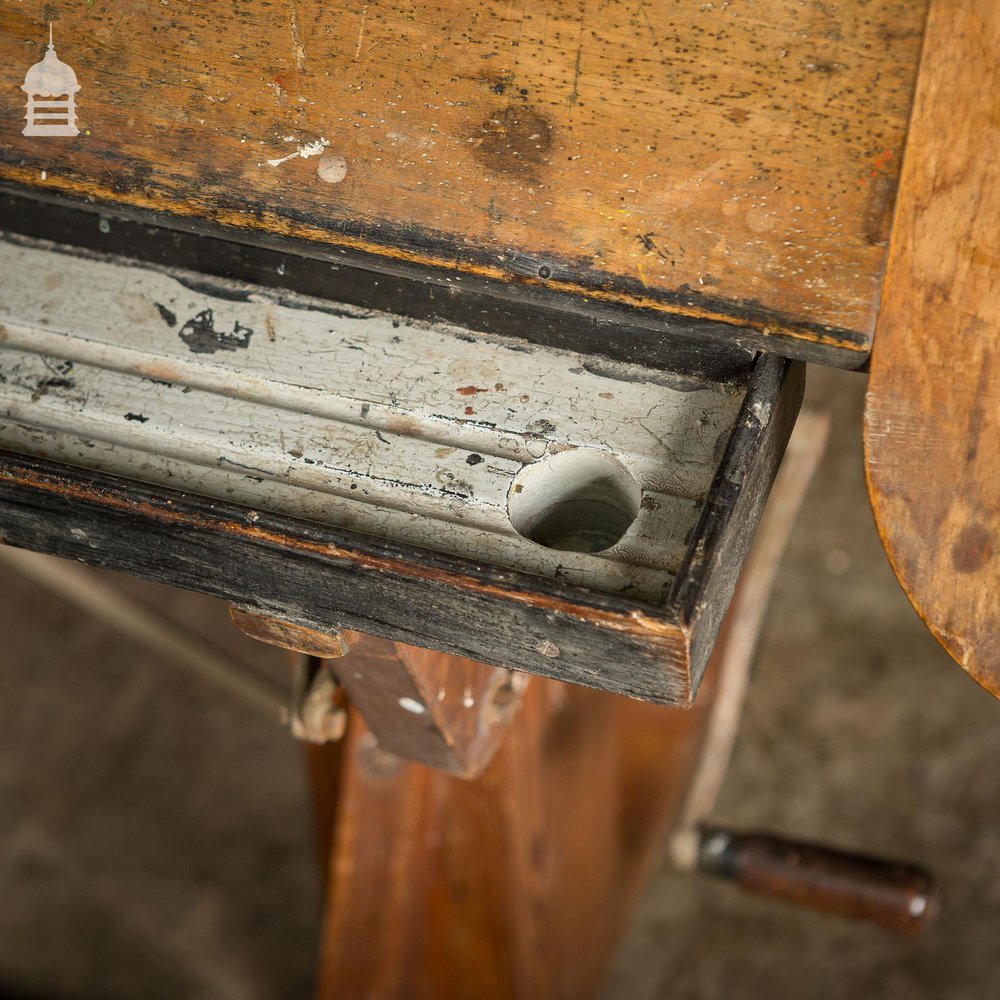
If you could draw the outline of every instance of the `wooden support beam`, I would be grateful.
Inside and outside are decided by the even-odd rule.
[[[508,725],[520,706],[521,694],[529,681],[526,676],[454,656],[365,636],[347,656],[330,664],[353,706],[362,714],[383,751],[466,778],[477,777],[493,757]]]
[[[614,730],[612,699],[579,689],[561,689],[554,682],[536,681],[528,690],[516,725],[491,768],[474,784],[398,760],[382,751],[357,714],[351,717],[346,748],[347,771],[331,858],[329,898],[318,994],[323,998],[388,996],[413,998],[472,997],[580,997],[592,993],[607,959],[618,914],[612,903],[619,874],[615,860],[620,827],[615,805],[617,758],[606,749]]]
[[[347,631],[323,633],[242,608],[230,605],[230,617],[234,624],[249,637],[295,652],[326,659],[344,656],[360,638],[360,634]]]

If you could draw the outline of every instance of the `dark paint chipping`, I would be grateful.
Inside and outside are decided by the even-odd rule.
[[[215,330],[213,310],[209,308],[202,311],[184,324],[178,334],[192,353],[214,353],[219,350],[232,351],[248,348],[254,331],[236,321],[231,332]]]

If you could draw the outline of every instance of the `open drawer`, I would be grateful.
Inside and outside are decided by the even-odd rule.
[[[326,632],[351,629],[671,705],[691,704],[802,398],[802,364],[718,344],[707,361],[682,349],[656,368],[410,318],[248,283],[8,234],[0,247],[0,387],[0,534],[6,543],[107,566],[212,594],[280,620]]]
[[[312,629],[350,628],[671,704],[690,704],[800,402],[803,360],[862,371],[870,356],[927,3],[808,4],[786,1],[761,18],[739,4],[604,5],[598,15],[570,3],[520,7],[443,2],[417,17],[407,8],[317,4],[293,14],[291,27],[263,2],[224,12],[197,5],[83,5],[59,11],[52,42],[76,79],[73,136],[36,136],[19,113],[0,120],[0,230],[145,262],[139,266],[13,242],[3,250],[2,446],[37,459],[7,457],[0,489],[0,529],[10,542],[87,559],[219,594],[236,603]],[[13,6],[0,37],[11,95],[48,51],[48,24]]]

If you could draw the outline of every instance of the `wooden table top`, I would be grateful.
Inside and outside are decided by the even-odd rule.
[[[550,289],[594,302],[629,306],[664,322],[717,323],[721,335],[790,355],[850,367],[863,366],[870,349],[926,7],[912,0],[645,2],[559,0],[515,6],[481,0],[326,2],[259,0],[228,5],[100,0],[60,8],[53,28],[56,51],[76,72],[78,137],[23,136],[24,73],[43,56],[48,30],[34,6],[6,5],[0,16],[0,57],[6,97],[0,123],[0,183],[237,228],[244,234],[303,238],[316,254],[365,254],[370,266],[411,267],[439,282],[478,278]]]
[[[940,1],[933,4],[894,230],[885,291],[872,360],[866,411],[866,458],[872,507],[888,554],[902,586],[925,622],[960,665],[983,686],[1000,698],[1000,370],[997,363],[1000,328],[1000,8],[997,0]]]

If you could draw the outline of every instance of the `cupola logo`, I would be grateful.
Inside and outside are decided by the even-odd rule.
[[[27,136],[75,136],[80,133],[76,125],[75,96],[80,89],[74,70],[58,58],[52,39],[52,26],[50,22],[50,40],[43,59],[28,70],[21,88],[27,95],[26,125],[22,133]]]

